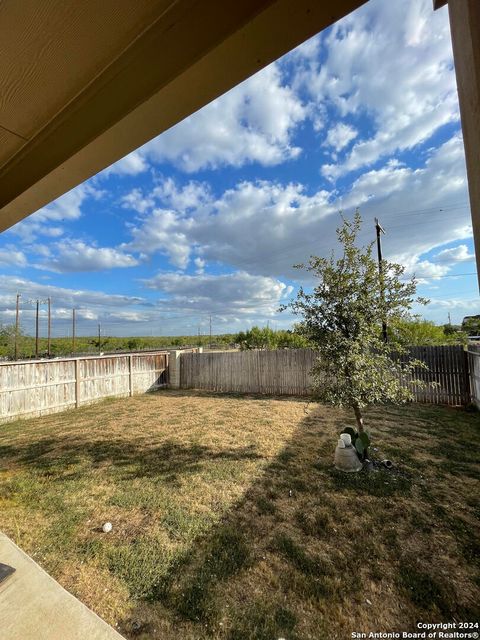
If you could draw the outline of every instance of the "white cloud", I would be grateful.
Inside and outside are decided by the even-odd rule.
[[[0,250],[0,266],[7,267],[15,267],[22,268],[27,266],[27,259],[24,253],[18,250],[14,247],[10,245],[8,245],[1,249]]]
[[[166,295],[165,299],[159,301],[159,306],[169,310],[194,313],[214,313],[225,317],[251,315],[258,317],[275,315],[282,298],[291,293],[292,288],[277,279],[261,276],[254,276],[245,272],[236,272],[231,274],[213,275],[189,275],[174,273],[160,273],[148,280],[144,280],[145,286],[159,291]]]
[[[477,298],[471,299],[461,299],[454,297],[446,300],[444,299],[440,299],[430,298],[430,304],[432,307],[436,307],[444,309],[452,309],[464,311],[466,313],[473,310],[480,314],[480,305]]]
[[[68,192],[12,227],[9,232],[18,236],[25,242],[34,242],[39,236],[58,237],[63,234],[63,227],[58,224],[78,219],[82,214],[82,206],[87,198],[91,197],[96,199],[102,196],[102,192],[94,188],[89,183],[84,183]]]
[[[155,202],[153,198],[148,196],[144,196],[139,188],[136,188],[121,198],[121,203],[123,208],[130,209],[136,211],[141,214],[143,214],[154,206]]]
[[[132,241],[122,246],[121,249],[136,251],[147,254],[151,254],[157,251],[168,255],[172,264],[177,267],[183,269],[188,265],[190,254],[189,240],[180,226],[178,215],[173,211],[159,209],[155,209],[141,226],[137,226],[131,225],[131,229]]]
[[[325,140],[325,144],[334,148],[337,152],[343,149],[354,139],[358,136],[358,130],[348,124],[342,123],[337,124],[329,129]]]
[[[441,126],[459,119],[455,77],[453,67],[448,12],[443,11],[433,12],[430,0],[404,0],[396,2],[371,0],[362,7],[334,25],[327,35],[317,37],[326,52],[326,59],[320,62],[318,57],[305,56],[302,70],[297,72],[294,87],[304,87],[310,94],[313,108],[323,114],[326,107],[340,119],[363,117],[371,122],[373,134],[358,140],[342,162],[323,166],[324,176],[334,179],[349,172],[372,164],[382,157],[424,142]]]
[[[129,154],[98,174],[99,178],[113,174],[134,176],[144,172],[150,167],[144,155],[140,151],[136,150]]]
[[[440,278],[448,273],[451,268],[447,265],[435,264],[428,260],[419,260],[417,255],[410,258],[403,258],[401,263],[406,267],[405,276],[409,277],[414,276],[419,283],[423,284],[432,279],[434,280]]]
[[[28,279],[11,276],[0,275],[0,295],[7,296],[9,301],[14,300],[13,294],[19,293],[26,298],[30,299],[37,298],[46,298],[51,297],[53,302],[58,306],[71,308],[75,307],[96,306],[105,307],[109,306],[118,307],[128,306],[134,304],[146,304],[145,298],[111,294],[100,291],[72,289],[54,286],[49,284],[39,283]]]
[[[312,253],[327,255],[336,245],[335,229],[340,223],[339,210],[344,210],[348,216],[357,205],[366,223],[361,240],[366,243],[373,239],[373,217],[378,216],[387,231],[384,241],[385,257],[403,262],[414,270],[419,267],[422,254],[442,245],[471,235],[462,139],[457,134],[432,153],[422,168],[410,168],[390,160],[384,167],[364,173],[343,196],[322,190],[308,196],[304,187],[298,184],[283,185],[265,181],[241,182],[218,198],[201,199],[195,209],[156,209],[130,230],[134,239],[123,248],[151,254],[158,250],[169,256],[172,264],[183,269],[187,267],[192,254],[211,263],[220,262],[251,273],[297,279],[300,274],[290,266],[303,261]],[[440,275],[439,267],[421,263],[422,272]],[[182,193],[181,187],[175,186],[174,191]]]
[[[456,247],[447,249],[444,250],[435,255],[436,261],[440,263],[446,263],[450,265],[461,262],[469,262],[475,260],[475,255],[469,252],[468,246],[461,244]]]
[[[70,331],[72,319],[72,308],[76,309],[78,335],[95,335],[97,330],[96,322],[101,322],[106,332],[109,326],[113,335],[115,326],[122,332],[121,324],[125,328],[129,323],[138,324],[142,319],[151,320],[156,318],[152,311],[153,305],[144,298],[140,297],[111,294],[101,291],[74,289],[60,287],[13,276],[0,275],[0,322],[12,324],[15,318],[15,304],[16,294],[20,292],[20,316],[22,329],[33,334],[35,318],[35,300],[50,298],[52,303],[53,335],[66,335]],[[41,305],[41,331],[43,336],[45,330],[46,306]]]
[[[203,274],[205,269],[206,261],[199,257],[195,258],[194,262],[196,269],[196,273],[199,274]]]
[[[152,195],[169,207],[179,210],[188,210],[196,208],[205,203],[211,201],[212,197],[208,184],[195,181],[190,181],[180,189],[172,178],[168,178],[163,181],[153,190]]]
[[[99,271],[116,268],[132,267],[138,265],[139,261],[131,255],[110,247],[97,247],[88,245],[81,241],[77,240],[66,240],[56,245],[56,253],[55,257],[44,263],[43,268],[63,273],[68,272],[78,272]]]
[[[238,167],[253,162],[271,166],[298,156],[300,149],[292,143],[292,134],[297,124],[306,118],[307,111],[294,91],[283,83],[279,66],[274,63],[158,137],[139,150],[141,156],[153,162],[169,162],[187,173],[207,168],[216,168],[227,165]]]

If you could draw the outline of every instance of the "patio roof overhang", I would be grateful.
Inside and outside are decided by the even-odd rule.
[[[0,231],[4,230],[137,148],[365,2],[367,0],[243,0],[239,2],[219,0],[68,0],[12,0],[0,4]]]
[[[167,129],[324,28],[363,4],[366,0],[248,0],[237,2],[221,0],[68,0],[8,0],[0,4],[0,231],[6,229]],[[480,0],[433,0],[434,10],[448,3],[465,149],[477,267],[480,261]]]
[[[475,247],[477,270],[480,285],[480,0],[448,0],[448,7],[453,51],[465,153],[472,224]],[[435,9],[447,3],[445,0],[434,0]]]

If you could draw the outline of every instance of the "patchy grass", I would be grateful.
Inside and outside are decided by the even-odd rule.
[[[349,639],[352,631],[413,631],[416,621],[473,620],[479,618],[479,470],[478,459],[479,415],[458,410],[423,406],[375,408],[367,414],[378,458],[392,458],[395,469],[344,475],[332,468],[333,451],[342,426],[353,422],[347,413],[316,405],[306,406],[303,400],[225,396],[203,393],[162,392],[154,395],[110,401],[70,412],[0,426],[0,527],[71,591],[129,638],[204,640]],[[105,521],[113,522],[113,532],[104,535],[100,528]]]

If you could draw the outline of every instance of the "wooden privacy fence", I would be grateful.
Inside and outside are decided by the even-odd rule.
[[[12,363],[0,363],[0,422],[52,413],[94,402],[102,398],[114,396],[127,396],[146,392],[166,385],[168,381],[168,353],[156,353],[131,354],[58,359]]]
[[[420,402],[451,405],[451,406],[466,405],[471,402],[468,360],[467,353],[462,345],[451,345],[447,346],[410,347],[410,356],[423,362],[428,366],[427,370],[421,368],[416,370],[415,377],[427,383],[426,388],[415,390],[416,400]]]
[[[311,349],[263,351],[259,350],[230,353],[196,353],[182,354],[180,361],[180,387],[203,389],[224,392],[253,393],[279,395],[305,395],[309,394],[310,378],[309,373],[316,358],[316,353]],[[411,355],[427,364],[429,370],[418,369],[416,376],[428,383],[435,382],[438,386],[416,390],[416,400],[422,402],[455,405],[465,405],[470,403],[470,392],[467,355],[462,345],[435,347],[411,347]],[[477,371],[480,397],[480,362]]]
[[[197,353],[182,354],[180,361],[180,387],[203,389],[223,392],[254,393],[280,395],[307,395],[310,384],[309,373],[314,363],[316,356],[315,352],[309,349],[281,350],[264,351],[256,350],[239,352]]]

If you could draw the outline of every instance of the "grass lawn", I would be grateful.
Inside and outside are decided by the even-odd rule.
[[[395,463],[395,470],[343,475],[332,467],[334,448],[342,425],[353,423],[349,414],[323,406],[305,404],[304,400],[243,397],[173,391],[110,401],[73,411],[0,426],[0,528],[68,589],[129,638],[261,640],[346,639],[354,632],[415,630],[415,622],[473,621],[479,619],[479,481],[478,449],[480,416],[466,411],[417,405],[373,409],[366,414],[379,458],[388,457]],[[101,524],[111,520],[114,531],[104,535]]]

